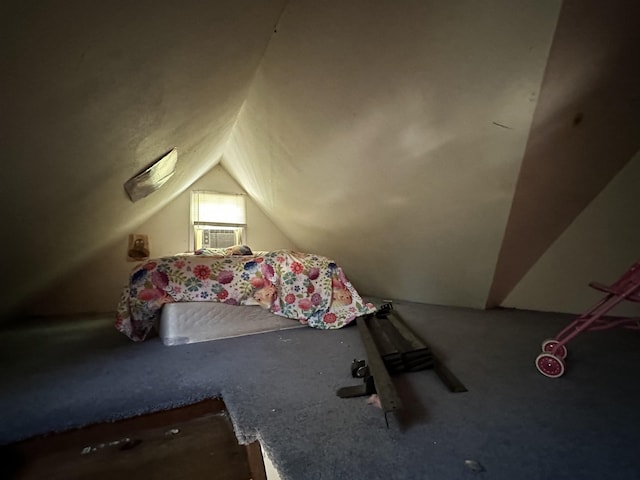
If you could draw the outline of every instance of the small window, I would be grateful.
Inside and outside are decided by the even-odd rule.
[[[193,191],[191,197],[191,220],[194,249],[207,248],[224,248],[245,243],[246,215],[245,196],[241,194],[226,194],[202,191]]]

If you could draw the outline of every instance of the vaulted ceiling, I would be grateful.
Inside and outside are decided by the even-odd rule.
[[[638,104],[638,8],[622,0],[607,4],[561,0],[424,1],[199,0],[126,2],[5,0],[0,7],[3,23],[2,145],[3,149],[2,201],[4,271],[3,306],[16,304],[153,215],[219,162],[299,248],[336,257],[364,292],[433,303],[481,307],[500,304],[536,261],[640,148]],[[134,204],[122,189],[125,181],[175,146],[180,154],[176,174],[161,190]]]

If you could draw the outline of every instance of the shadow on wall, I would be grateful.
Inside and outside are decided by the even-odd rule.
[[[521,170],[487,306],[494,307],[499,305],[554,242],[631,159],[640,148],[640,110],[638,106],[637,87],[640,83],[640,32],[632,22],[640,13],[640,6],[622,2],[604,8],[600,2],[571,2],[564,5]]]

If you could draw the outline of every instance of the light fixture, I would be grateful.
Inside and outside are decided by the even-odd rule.
[[[124,186],[132,202],[135,202],[147,196],[161,187],[175,172],[177,160],[177,148],[173,148],[171,151],[153,163],[144,170],[127,181]]]

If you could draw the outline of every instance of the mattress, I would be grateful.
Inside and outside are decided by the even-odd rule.
[[[187,344],[288,329],[304,327],[298,321],[276,315],[258,306],[238,306],[215,302],[176,302],[163,305],[158,326],[159,335],[163,343],[170,346]]]

